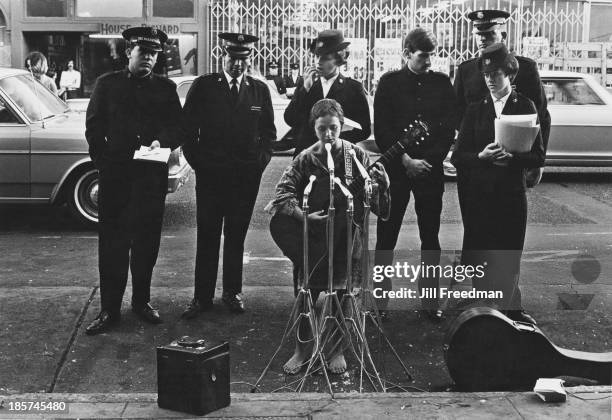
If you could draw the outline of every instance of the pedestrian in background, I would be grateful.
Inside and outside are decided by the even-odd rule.
[[[29,60],[30,66],[30,70],[34,77],[36,79],[44,86],[56,95],[58,94],[57,86],[55,84],[54,80],[47,76],[48,66],[46,57],[41,53],[37,51],[29,53],[26,59],[26,66]]]
[[[66,68],[61,74],[60,79],[60,91],[62,95],[64,100],[78,98],[79,94],[78,95],[81,84],[81,73],[74,69],[74,60],[68,60]]]

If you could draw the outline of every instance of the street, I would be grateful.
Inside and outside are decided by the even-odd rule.
[[[291,158],[276,155],[265,172],[245,247],[244,293],[247,313],[234,316],[216,299],[214,310],[188,322],[178,318],[192,295],[195,251],[195,176],[177,193],[168,195],[161,249],[152,284],[152,304],[159,309],[165,322],[158,326],[143,323],[129,311],[130,282],[124,299],[122,324],[111,332],[90,338],[84,334],[84,327],[99,313],[97,261],[97,232],[78,227],[70,218],[66,207],[11,205],[0,206],[0,340],[0,394],[14,392],[154,392],[156,388],[155,348],[183,335],[230,341],[232,392],[248,392],[279,343],[293,300],[291,265],[271,239],[268,228],[269,216],[262,208],[274,196],[274,186]],[[524,305],[547,336],[560,347],[596,352],[611,351],[612,323],[609,315],[612,302],[612,169],[555,168],[546,170],[542,183],[528,193],[529,207],[527,234],[521,277]],[[402,307],[394,301],[391,320],[383,326],[416,381],[409,383],[388,351],[376,349],[376,357],[384,361],[386,376],[392,383],[438,391],[451,390],[452,383],[445,368],[442,346],[445,334],[455,315],[450,315],[438,325],[416,316],[416,301]],[[462,233],[455,182],[446,183],[440,238],[443,250],[460,249]],[[410,204],[397,249],[416,250],[420,247],[414,212]],[[286,384],[281,367],[292,350],[293,342],[286,344],[263,384],[268,391]],[[347,374],[331,378],[338,390],[348,392],[359,388],[354,369]],[[308,389],[324,391],[324,377],[314,376]],[[584,273],[576,261],[593,261]],[[375,220],[371,230],[375,235]]]

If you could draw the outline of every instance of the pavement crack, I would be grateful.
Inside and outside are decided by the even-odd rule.
[[[53,393],[57,382],[59,378],[64,365],[68,357],[68,355],[76,339],[77,334],[83,322],[88,309],[91,304],[98,289],[98,285],[92,289],[89,297],[84,305],[74,326],[72,333],[56,367],[52,381],[46,393]]]
[[[512,400],[509,396],[506,396],[505,398],[512,406],[516,412],[522,420],[525,420],[525,418],[522,414],[517,408],[513,401]]]

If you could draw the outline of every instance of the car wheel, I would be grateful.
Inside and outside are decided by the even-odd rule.
[[[88,226],[92,226],[98,223],[98,201],[99,175],[97,169],[89,169],[79,173],[71,184],[67,192],[68,196],[67,199],[69,207],[74,217],[82,224]]]

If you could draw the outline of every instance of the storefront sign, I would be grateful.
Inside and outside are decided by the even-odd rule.
[[[115,35],[120,37],[122,32],[131,27],[138,26],[140,25],[129,23],[100,23],[100,35]],[[176,24],[148,24],[150,25],[143,24],[142,26],[150,26],[154,28],[162,31],[169,35],[176,35],[181,34],[180,25]]]
[[[402,63],[402,38],[376,38],[374,48],[374,60],[375,64],[374,73],[374,80],[379,80],[383,74],[389,71],[401,69]]]

